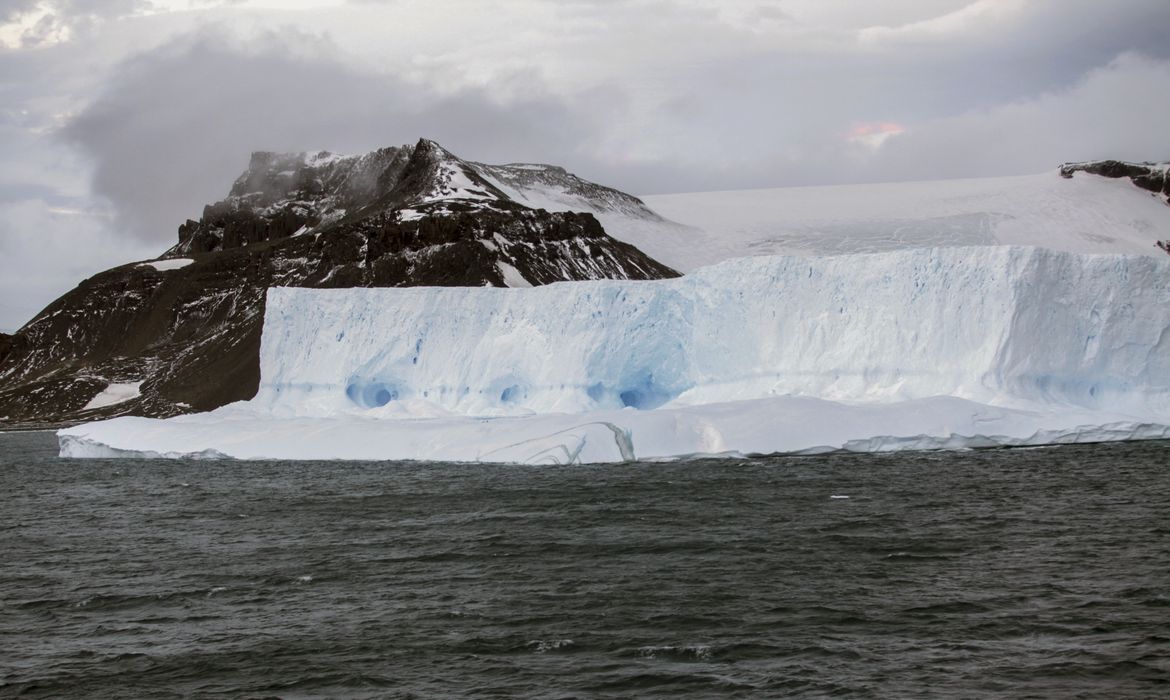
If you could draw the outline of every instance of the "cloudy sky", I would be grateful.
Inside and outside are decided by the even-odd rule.
[[[131,0],[0,0],[0,330],[13,330],[84,277],[116,264],[155,256],[175,240],[177,224],[223,196],[254,150],[326,149],[347,154],[432,137],[463,157],[490,162],[531,161],[558,163],[587,178],[639,194],[773,186],[945,178],[1042,172],[1068,160],[1114,157],[1140,160],[1170,158],[1170,2],[1163,0]]]

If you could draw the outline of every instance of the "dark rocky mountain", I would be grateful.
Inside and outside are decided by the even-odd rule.
[[[1137,186],[1159,195],[1163,201],[1170,203],[1170,162],[1154,163],[1149,162],[1137,163],[1113,160],[1093,161],[1063,164],[1060,169],[1060,174],[1066,178],[1072,178],[1074,173],[1083,172],[1109,178],[1128,178]]]
[[[14,338],[12,335],[4,333],[0,333],[0,363],[2,363],[12,349],[14,342]]]
[[[679,274],[606,233],[592,212],[617,211],[629,216],[658,219],[638,198],[588,182],[552,166],[525,165],[491,166],[463,161],[429,140],[414,145],[382,149],[362,156],[342,157],[327,153],[291,154],[256,153],[225,199],[205,208],[202,217],[179,226],[179,242],[156,260],[119,266],[86,280],[54,302],[13,335],[0,335],[0,427],[59,425],[120,415],[167,416],[210,409],[255,395],[259,379],[258,355],[266,289],[271,286],[336,287],[367,286],[533,286],[564,280],[668,278]],[[548,211],[538,205],[579,211]]]

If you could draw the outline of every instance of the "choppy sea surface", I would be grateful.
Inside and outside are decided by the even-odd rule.
[[[1170,696],[1170,444],[1155,442],[954,453],[918,453],[561,467],[403,463],[60,460],[51,433],[0,434],[0,696],[116,698],[220,697],[359,698],[598,697],[1149,698]]]

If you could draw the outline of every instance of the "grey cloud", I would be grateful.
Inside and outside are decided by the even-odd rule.
[[[148,0],[0,0],[0,17],[9,20],[39,7],[44,7],[52,13],[66,17],[80,15],[118,16],[151,6]]]
[[[153,257],[159,251],[124,239],[104,226],[106,220],[85,210],[63,211],[32,199],[18,202],[0,202],[0,328],[16,329],[54,298],[97,271],[132,260]]]
[[[1160,0],[1118,0],[1104,4],[1095,0],[1030,0],[1018,4],[1019,11],[1011,20],[975,25],[931,39],[920,38],[882,42],[847,57],[857,62],[841,67],[855,72],[894,100],[906,101],[909,110],[921,117],[933,118],[993,106],[1072,86],[1088,71],[1101,66],[1125,52],[1139,52],[1152,57],[1170,57],[1170,4]],[[826,67],[833,72],[832,61]]]
[[[6,22],[11,21],[23,14],[28,12],[36,7],[38,0],[0,0],[0,21]]]
[[[32,12],[44,10],[44,14],[21,34],[20,43],[23,48],[35,48],[52,42],[65,31],[73,34],[92,31],[100,20],[122,17],[149,8],[151,4],[146,0],[0,0],[0,23],[18,20]]]
[[[673,86],[674,98],[662,102],[655,121],[668,127],[646,132],[646,139],[661,141],[659,151],[675,150],[671,159],[686,176],[642,183],[644,192],[665,192],[673,188],[710,189],[832,183],[981,174],[1035,172],[1078,157],[1106,156],[1165,157],[1157,150],[1166,130],[1155,124],[1161,97],[1168,88],[1154,73],[1139,79],[1136,66],[1113,64],[1105,73],[1133,73],[1134,80],[1113,82],[1107,97],[1102,76],[1085,89],[1086,78],[1124,53],[1138,51],[1150,62],[1170,58],[1170,2],[1137,0],[1106,4],[1068,0],[1031,0],[1013,22],[989,28],[973,28],[956,38],[859,48],[809,49],[756,43],[698,64]],[[889,121],[901,123],[910,131],[875,153],[847,142],[845,136],[854,123]],[[1005,120],[1017,104],[1028,104],[1027,117],[1018,117],[1019,134],[1000,135],[984,116]],[[945,160],[937,154],[969,149],[971,156]],[[942,143],[910,150],[912,144],[925,144],[932,133]],[[1076,96],[1096,91],[1106,103]],[[1015,140],[1018,148],[1001,148],[999,144]],[[1066,98],[1039,99],[1069,93]]]
[[[41,201],[54,206],[75,206],[84,203],[83,199],[67,195],[60,192],[55,188],[37,183],[15,183],[13,184],[0,184],[0,204],[30,201]]]
[[[780,32],[770,41],[755,41],[719,54],[698,66],[700,74],[689,76],[696,87],[730,93],[738,83],[748,85],[739,91],[757,100],[767,91],[775,97],[772,106],[809,111],[854,103],[860,108],[889,114],[898,111],[912,119],[930,119],[986,108],[1072,86],[1088,72],[1129,51],[1159,58],[1170,58],[1170,4],[1162,0],[1119,0],[1105,4],[1094,0],[1030,0],[1019,4],[1019,12],[1008,21],[966,25],[963,29],[931,38],[921,36],[872,42],[859,41],[853,33],[838,34],[824,45],[809,45],[807,38]],[[818,116],[833,116],[842,112],[831,108]]]
[[[1164,115],[1170,112],[1170,61],[1127,53],[1102,68],[1092,71],[1072,88],[1005,105],[930,122],[885,142],[859,175],[863,181],[1037,173],[1058,166],[1061,162],[1106,158],[1134,160],[1157,160],[1170,158],[1170,134],[1165,125]]]
[[[390,76],[351,68],[332,58],[333,47],[317,38],[288,30],[242,47],[207,30],[177,45],[141,55],[127,63],[102,96],[67,126],[63,135],[91,155],[95,165],[93,190],[113,202],[124,230],[143,239],[170,240],[183,217],[197,216],[203,204],[221,198],[254,150],[298,151],[321,148],[346,153],[411,142],[421,136],[433,137],[461,155],[487,160],[519,160],[563,155],[583,139],[587,121],[566,103],[542,96],[501,105],[489,93],[466,89],[449,96]]]
[[[939,177],[998,168],[1005,173],[1041,169],[1094,148],[1107,156],[1138,148],[1131,134],[1147,122],[1131,112],[1108,115],[1108,129],[1066,128],[1059,132],[1079,141],[1041,150],[1034,145],[1049,142],[1033,125],[1072,123],[1060,109],[1094,113],[1092,101],[1037,100],[1039,95],[1077,90],[1087,73],[1134,49],[1155,61],[1170,57],[1170,4],[1160,0],[1031,0],[1012,21],[936,41],[919,40],[867,47],[842,41],[812,50],[783,33],[742,42],[734,27],[696,24],[719,5],[576,0],[564,11],[604,18],[615,31],[598,33],[573,49],[605,60],[609,47],[643,42],[636,64],[591,90],[560,89],[556,98],[541,83],[536,63],[509,78],[524,89],[500,85],[447,92],[347,64],[336,46],[308,34],[282,30],[244,46],[211,29],[127,62],[94,102],[64,132],[94,158],[94,191],[115,203],[123,229],[141,238],[170,241],[176,224],[222,194],[253,150],[327,149],[354,153],[431,136],[464,156],[487,161],[535,160],[562,164],[586,177],[638,193],[841,182],[900,177]],[[1030,103],[1029,147],[1006,151],[976,168],[983,154],[996,153],[1000,136],[976,115],[1000,114],[1015,103]],[[875,153],[859,149],[844,138],[852,123],[896,120],[910,130]],[[944,163],[936,156],[948,138],[972,153]],[[452,46],[457,63],[475,60],[476,39]],[[785,3],[756,3],[746,12],[784,13]],[[1132,99],[1143,99],[1138,83],[1116,88]],[[674,58],[711,47],[703,59],[680,63]],[[649,99],[637,92],[649,83],[658,96]],[[660,13],[661,23],[641,25]],[[504,101],[500,94],[529,96]]]

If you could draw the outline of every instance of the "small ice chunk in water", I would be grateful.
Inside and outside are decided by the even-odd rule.
[[[846,495],[831,495],[829,500],[845,500],[850,498],[850,496]]]

